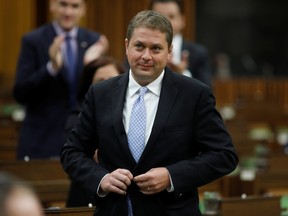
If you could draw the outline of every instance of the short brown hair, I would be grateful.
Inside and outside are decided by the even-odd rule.
[[[140,12],[135,16],[132,18],[129,24],[127,29],[126,38],[130,41],[135,29],[141,27],[146,27],[154,30],[158,30],[163,33],[166,33],[166,40],[168,44],[169,48],[171,46],[173,37],[173,31],[172,26],[169,20],[164,16],[157,12],[150,10],[146,10]]]

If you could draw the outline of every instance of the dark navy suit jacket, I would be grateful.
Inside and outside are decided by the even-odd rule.
[[[209,60],[207,49],[203,46],[197,43],[194,43],[190,41],[184,40],[183,41],[181,50],[184,51],[188,51],[189,55],[189,62],[188,69],[192,74],[194,78],[199,80],[209,86],[213,85],[212,84],[212,73]]]
[[[48,50],[56,34],[51,23],[35,30],[23,36],[17,68],[16,80],[13,91],[14,96],[18,103],[23,104],[26,110],[26,117],[21,127],[17,153],[17,159],[23,159],[25,155],[34,158],[40,158],[59,157],[60,151],[63,145],[64,135],[64,130],[66,119],[69,113],[69,92],[67,76],[67,72],[64,67],[55,78],[49,74],[46,67],[49,60],[49,55]],[[77,77],[78,78],[83,67],[83,56],[88,47],[98,40],[100,34],[80,28],[77,35],[78,45]]]
[[[118,168],[130,169],[134,177],[156,167],[165,167],[169,170],[174,186],[174,192],[164,191],[154,195],[145,195],[140,192],[138,187],[133,183],[129,186],[128,191],[134,210],[134,216],[200,216],[197,188],[229,173],[235,169],[238,161],[231,139],[225,128],[220,115],[215,108],[215,101],[210,88],[196,80],[172,72],[166,69],[162,84],[161,94],[157,111],[151,134],[138,164],[134,160],[129,148],[122,118],[127,86],[129,77],[128,73],[92,86],[88,92],[81,112],[75,127],[70,134],[62,150],[61,161],[65,171],[69,174],[71,178],[83,186],[96,200],[95,216],[127,216],[127,196],[111,193],[102,198],[97,196],[97,187],[104,176]],[[94,149],[98,149],[99,164],[93,161]]]

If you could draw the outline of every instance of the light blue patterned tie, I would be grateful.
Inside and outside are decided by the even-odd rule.
[[[135,101],[132,108],[131,115],[130,123],[128,133],[128,142],[130,150],[136,162],[138,162],[141,155],[145,147],[145,142],[146,120],[146,109],[144,100],[144,96],[147,91],[147,87],[141,87],[140,90],[140,94],[138,98]],[[133,216],[132,207],[131,201],[129,195],[127,199],[128,205],[128,216]]]
[[[132,108],[131,115],[130,123],[128,133],[128,141],[130,150],[136,162],[138,162],[139,159],[145,147],[145,141],[146,121],[146,109],[144,100],[144,96],[147,91],[147,87],[141,87],[140,90],[140,94],[139,96],[134,103]]]

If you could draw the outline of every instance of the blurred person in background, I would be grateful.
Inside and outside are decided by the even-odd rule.
[[[20,181],[13,176],[12,176],[7,173],[0,172],[0,215],[3,216],[44,216],[42,206],[39,199],[33,189],[29,186]]]
[[[79,84],[80,74],[84,65],[96,59],[108,51],[109,43],[106,37],[99,33],[90,31],[78,26],[79,21],[85,13],[86,0],[50,0],[50,9],[54,17],[52,22],[44,25],[23,36],[17,67],[16,79],[13,91],[14,96],[17,102],[23,105],[26,113],[20,132],[17,153],[17,159],[25,159],[58,158],[63,144],[63,138],[64,130],[68,115],[77,105],[77,91]]]
[[[182,32],[186,25],[185,21],[184,8],[184,2],[181,0],[151,0],[149,6],[149,10],[154,10],[162,14],[168,18],[172,25],[173,29],[173,45],[172,56],[168,63],[168,65],[172,71],[197,79],[209,86],[211,86],[212,78],[212,72],[210,66],[208,54],[207,49],[203,46],[197,43],[192,42],[187,40],[183,37]]]

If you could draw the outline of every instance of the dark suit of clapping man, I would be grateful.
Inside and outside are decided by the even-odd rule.
[[[127,58],[131,68],[129,72],[115,78],[93,85],[88,92],[78,121],[62,150],[61,161],[66,172],[75,180],[79,182],[96,201],[95,215],[100,216],[149,216],[179,216],[183,215],[200,216],[197,188],[229,173],[237,167],[238,159],[230,137],[225,128],[221,117],[215,108],[215,101],[210,88],[196,80],[170,71],[166,67],[172,51],[172,26],[168,19],[155,11],[141,11],[129,23],[125,42]],[[146,108],[146,125],[144,147],[139,159],[134,158],[128,137],[131,132],[130,123],[134,101],[138,99],[141,86],[148,89],[144,96],[144,100]],[[94,150],[98,148],[98,163],[93,160]]]

